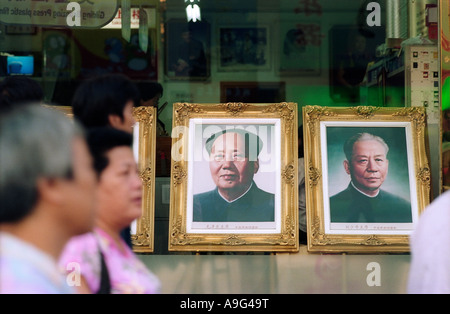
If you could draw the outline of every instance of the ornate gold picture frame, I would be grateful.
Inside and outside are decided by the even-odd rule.
[[[156,138],[156,108],[152,107],[145,107],[144,106],[134,108],[134,116],[137,122],[134,128],[134,150],[143,187],[142,216],[133,223],[131,237],[134,251],[138,253],[152,253],[154,250],[154,232],[155,210],[155,174]]]
[[[308,252],[337,252],[364,253],[409,252],[409,235],[415,226],[420,214],[429,203],[430,197],[430,171],[426,151],[425,136],[426,120],[424,108],[413,107],[401,108],[359,107],[339,108],[308,106],[303,108],[305,152],[308,240]]]
[[[297,103],[254,104],[242,103],[201,104],[185,103],[174,103],[173,115],[171,185],[169,251],[219,252],[225,251],[296,252],[298,248],[297,123]]]

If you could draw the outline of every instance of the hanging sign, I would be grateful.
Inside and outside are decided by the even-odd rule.
[[[140,22],[139,33],[139,45],[142,51],[147,52],[148,48],[148,17],[146,11],[142,9],[142,10],[138,11],[140,12],[139,17]]]
[[[98,28],[99,28],[109,23],[116,15],[118,8],[118,0],[111,0],[107,1],[101,0],[80,0],[76,1],[62,0],[23,0],[19,1],[9,1],[0,5],[0,22],[7,24],[34,25],[38,26],[59,27]]]
[[[156,9],[153,7],[131,7],[131,29],[139,29],[140,25],[140,18],[141,10],[145,11],[147,18],[148,28],[152,29],[156,28]],[[105,29],[118,29],[122,28],[122,11],[120,7],[114,19],[108,24],[103,27]]]
[[[121,0],[122,18],[122,27],[121,29],[122,33],[122,37],[128,42],[130,41],[131,35],[131,1],[129,0]]]

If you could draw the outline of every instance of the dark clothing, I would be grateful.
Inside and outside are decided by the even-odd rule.
[[[343,57],[341,63],[342,68],[343,66],[344,72],[343,77],[347,83],[353,86],[358,86],[363,80],[365,75],[369,57],[365,54],[357,54],[351,53],[353,54],[348,54]]]
[[[229,203],[224,199],[220,195],[217,188],[214,190],[200,194],[194,195],[193,208],[193,222],[273,222],[275,213],[274,198],[274,194],[268,193],[260,189],[253,183],[252,187],[245,195],[231,203]]]
[[[121,236],[126,243],[131,248],[133,247],[132,243],[131,234],[131,227],[125,227],[121,232]]]
[[[365,195],[356,190],[350,182],[347,189],[335,195],[330,198],[330,214],[332,223],[352,223],[357,222],[380,223],[412,223],[411,203],[399,197],[382,190],[380,190],[378,195],[372,198]]]
[[[176,73],[176,75],[181,76],[203,77],[207,75],[206,61],[206,57],[203,46],[202,42],[193,39],[188,43],[184,42],[179,45],[176,56],[175,63],[177,63],[179,59],[184,60],[189,66],[181,72]]]
[[[343,72],[342,79],[351,86],[342,85],[336,87],[341,95],[342,101],[358,102],[360,98],[360,83],[363,81],[366,71],[368,56],[365,54],[348,54],[342,57],[341,65]]]

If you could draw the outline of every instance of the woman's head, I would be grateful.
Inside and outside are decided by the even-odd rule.
[[[142,184],[137,167],[132,148],[132,135],[128,133],[109,127],[103,128],[96,128],[89,131],[88,136],[88,141],[94,160],[94,167],[97,172],[99,181],[98,186],[98,219],[109,227],[119,230],[130,225],[131,222],[140,217],[142,210],[141,206],[142,202]]]

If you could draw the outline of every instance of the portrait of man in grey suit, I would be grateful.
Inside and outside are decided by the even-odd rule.
[[[240,129],[232,129],[219,132],[212,135],[207,139],[205,146],[209,156],[209,168],[211,177],[216,187],[213,190],[193,195],[193,222],[273,222],[275,218],[275,195],[259,188],[253,179],[259,168],[258,156],[263,146],[263,142],[256,134]]]
[[[344,190],[330,197],[330,221],[333,223],[357,223],[361,222],[374,223],[412,223],[411,203],[408,201],[381,188],[388,175],[389,165],[388,152],[389,154],[389,148],[384,139],[378,136],[368,133],[362,132],[351,137],[344,143],[344,151],[346,158],[343,162],[345,172],[350,176],[351,182]]]

